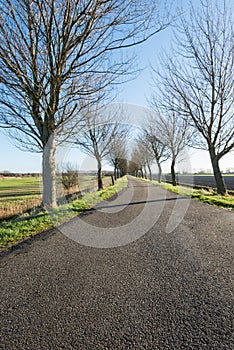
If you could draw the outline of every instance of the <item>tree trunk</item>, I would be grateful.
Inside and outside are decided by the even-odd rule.
[[[226,195],[227,193],[226,184],[225,186],[224,180],[222,174],[220,170],[219,164],[219,160],[213,148],[210,148],[209,151],[211,161],[212,165],[217,188],[217,193],[221,195]]]
[[[118,165],[114,164],[114,179],[116,182],[117,178],[117,166]]]
[[[56,183],[55,160],[55,152],[56,148],[55,143],[55,135],[51,135],[51,136],[48,141],[43,150],[42,161],[42,170],[43,190],[43,194],[42,198],[43,206],[47,209],[55,208],[57,206],[56,197]]]
[[[147,160],[147,165],[149,172],[149,176],[151,182],[152,180],[152,173],[150,165],[148,161]]]
[[[99,159],[97,160],[98,164],[98,191],[102,190],[103,189],[102,174],[102,167],[101,160]]]
[[[116,158],[112,159],[112,160],[114,167],[114,180],[116,181],[118,177],[118,160],[119,159]]]
[[[147,175],[146,166],[145,165],[143,166],[144,172],[144,178],[147,179]]]
[[[161,165],[159,161],[157,161],[158,171],[158,182],[161,183],[162,177],[162,170]]]
[[[175,168],[175,161],[173,158],[171,165],[171,171],[172,185],[175,186],[177,185],[176,179]]]

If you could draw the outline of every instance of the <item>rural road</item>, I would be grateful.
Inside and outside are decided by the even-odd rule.
[[[129,188],[120,193],[116,199],[102,204],[95,210],[89,212],[81,218],[77,218],[62,227],[63,234],[57,229],[50,230],[0,254],[1,298],[0,321],[0,349],[9,350],[69,349],[93,350],[131,349],[138,350],[145,349],[164,350],[201,349],[234,350],[234,299],[233,294],[234,214],[196,201],[190,201],[171,193],[138,180],[130,179]],[[81,241],[87,237],[80,231],[85,230],[89,237],[89,228],[97,228],[101,234],[96,241],[90,234],[90,243]],[[108,240],[105,233],[110,230],[113,240]],[[121,240],[115,239],[119,229]],[[126,201],[131,197],[130,206]],[[124,237],[125,227],[127,233]]]

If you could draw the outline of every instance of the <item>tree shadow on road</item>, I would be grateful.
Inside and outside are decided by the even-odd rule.
[[[138,201],[128,203],[124,203],[113,205],[102,205],[104,206],[98,205],[89,209],[85,209],[84,212],[90,212],[102,209],[112,208],[130,206],[139,205],[153,203],[161,202],[166,201],[171,201],[188,199],[189,198],[185,196],[183,197],[163,198],[163,199],[148,200]]]

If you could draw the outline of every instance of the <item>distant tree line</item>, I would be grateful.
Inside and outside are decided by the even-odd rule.
[[[3,171],[5,172],[0,172],[0,177],[37,177],[41,176],[41,173],[14,173],[7,171]]]

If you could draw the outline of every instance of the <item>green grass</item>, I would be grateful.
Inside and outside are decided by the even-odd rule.
[[[37,196],[41,195],[41,179],[38,177],[29,177],[25,178],[0,178],[0,203],[4,201],[4,202],[11,201],[24,200],[22,199],[32,198],[33,196]]]
[[[20,178],[0,178],[0,218],[6,218],[24,211],[30,208],[35,207],[41,204],[41,185],[39,177],[26,177]]]
[[[209,190],[205,189],[196,189],[180,186],[174,186],[165,182],[159,183],[156,181],[151,181],[143,179],[141,179],[141,180],[149,182],[155,185],[163,188],[172,192],[174,192],[183,196],[188,196],[194,199],[208,204],[217,206],[221,208],[230,209],[228,210],[234,211],[234,196],[230,195],[224,196],[217,195],[213,189],[211,187]]]
[[[40,178],[38,177],[25,177],[21,178],[1,178],[0,181],[0,200],[1,198],[10,197],[15,197],[33,195],[37,194],[38,195],[41,193],[40,188]]]
[[[104,190],[86,194],[80,199],[59,207],[49,212],[40,212],[32,214],[27,213],[14,219],[1,222],[0,225],[0,248],[6,247],[24,239],[35,234],[45,230],[63,223],[67,221],[83,211],[89,209],[99,202],[100,202],[111,197],[123,189],[127,187],[128,182],[126,177],[123,177],[116,182],[114,186],[110,186],[105,189]]]

